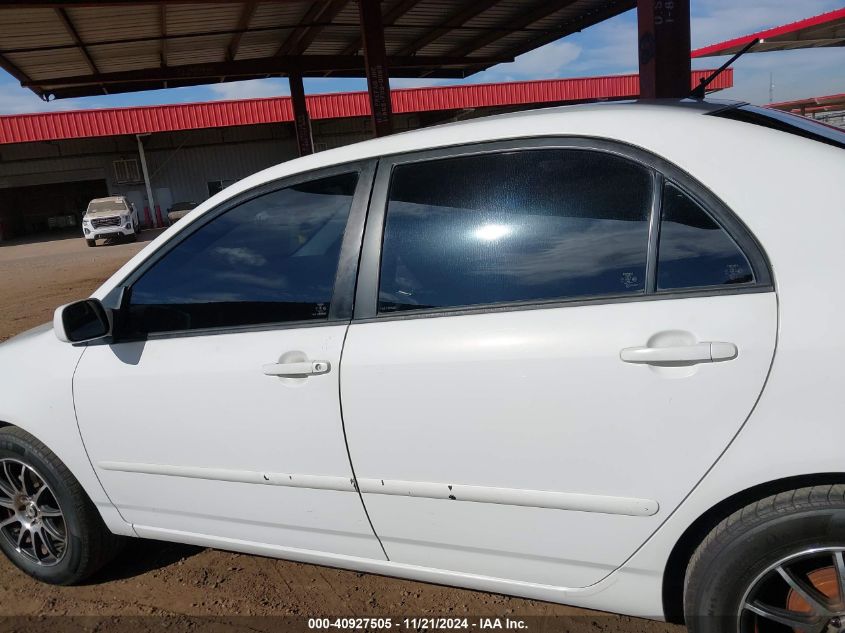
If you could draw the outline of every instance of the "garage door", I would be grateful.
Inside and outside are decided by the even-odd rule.
[[[5,239],[60,230],[66,228],[77,230],[88,203],[91,199],[108,195],[108,188],[105,180],[87,180],[83,181],[5,188],[0,191],[0,238]],[[67,216],[72,216],[72,221],[68,223]]]

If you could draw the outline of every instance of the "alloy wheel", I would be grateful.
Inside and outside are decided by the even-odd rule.
[[[67,529],[63,513],[56,497],[44,478],[28,465],[15,459],[0,459],[0,538],[5,539],[17,553],[29,562],[42,566],[56,565],[62,560],[67,550]]]
[[[845,547],[825,547],[808,549],[784,558],[769,567],[752,582],[740,603],[738,633],[774,633],[788,631],[800,633],[845,633]]]

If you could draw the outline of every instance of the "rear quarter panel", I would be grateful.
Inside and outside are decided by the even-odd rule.
[[[761,484],[789,477],[822,473],[845,473],[845,392],[843,388],[845,341],[842,318],[845,313],[845,295],[842,291],[842,256],[845,239],[845,151],[805,139],[733,121],[717,121],[706,134],[672,140],[666,137],[650,142],[651,148],[692,173],[731,207],[757,237],[771,262],[778,299],[779,322],[776,352],[767,383],[751,416],[718,460],[680,506],[622,568],[605,581],[607,608],[647,617],[662,612],[660,589],[668,556],[682,534],[704,512],[734,494]]]

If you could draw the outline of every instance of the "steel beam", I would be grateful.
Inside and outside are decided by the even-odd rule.
[[[150,6],[170,4],[197,4],[197,0],[3,0],[0,10],[7,8],[44,8],[67,7],[95,7],[110,6],[114,7],[143,6]],[[230,4],[233,0],[202,0],[201,3],[218,4]],[[292,0],[261,0],[264,2],[280,4],[289,2]]]
[[[519,30],[525,33],[535,33],[538,35],[508,53],[515,57],[567,36],[581,31],[589,27],[612,18],[626,11],[636,8],[638,0],[607,0],[606,4],[592,11],[587,12],[551,28],[540,29],[525,27]]]
[[[363,45],[372,123],[375,136],[379,137],[392,134],[392,107],[390,93],[388,62],[386,54],[380,0],[358,0],[361,34]]]
[[[299,154],[301,156],[312,154],[314,150],[311,124],[306,102],[303,84],[302,76],[298,74],[290,74],[289,81],[291,99],[293,110],[293,116]]]
[[[166,5],[162,4],[159,8],[159,27],[161,36],[160,53],[160,67],[167,67],[168,63],[167,59],[168,53],[167,12]]]
[[[35,92],[48,94],[52,98],[57,99],[76,98],[101,94],[98,85],[90,83],[63,87],[54,86],[45,88],[27,86]],[[164,88],[164,81],[153,81],[109,84],[109,94],[115,94]],[[436,72],[436,77],[462,79],[472,74],[473,69],[441,69]],[[206,85],[210,82],[206,79],[181,79],[179,80],[168,80],[168,86],[172,88]],[[391,78],[419,78],[422,72],[418,69],[397,69],[391,71]],[[359,78],[363,76],[363,70],[341,71],[333,73],[333,77],[346,77]],[[267,78],[267,73],[250,76],[239,76],[237,80]],[[304,77],[324,77],[325,70],[320,72],[302,73]],[[287,72],[280,76],[287,76]]]
[[[55,8],[55,12],[66,31],[72,38],[76,47],[81,53],[92,74],[97,75],[100,71],[81,38],[76,28],[66,10],[62,8]],[[108,91],[105,86],[101,86],[103,93],[108,95]]]
[[[238,51],[243,34],[247,31],[249,23],[258,5],[256,1],[245,2],[238,20],[237,31],[234,33],[227,49],[226,61],[234,61]]]
[[[422,0],[402,0],[383,16],[383,22],[385,26],[393,26],[393,23],[415,7]],[[340,54],[344,55],[355,54],[361,49],[363,41],[360,36],[353,39],[343,50]]]
[[[302,24],[296,27],[276,52],[276,56],[302,54],[307,49],[317,36],[337,15],[347,4],[347,0],[315,0],[302,19]],[[308,26],[314,22],[321,22],[318,24]]]
[[[96,47],[165,41],[163,45],[170,41],[177,41],[215,36],[255,34],[289,30],[302,26],[326,27],[331,26],[359,29],[357,18],[354,22],[322,22],[287,24],[276,24],[272,26],[254,27],[243,29],[219,29],[186,33],[167,34],[165,5],[160,5],[160,35],[86,41],[86,48],[90,50]],[[75,43],[28,46],[5,48],[0,48],[0,55],[65,50],[77,48]],[[511,30],[506,27],[470,26],[454,26],[449,30],[458,32],[481,33],[493,32],[503,35],[512,34]],[[547,29],[526,28],[520,32],[557,39],[562,28]],[[419,30],[419,26],[411,24],[390,24],[385,26],[395,29]],[[626,0],[627,6],[623,10],[636,7],[636,0]],[[352,52],[339,54],[355,54],[360,48],[360,37],[356,37],[357,46]],[[579,20],[570,24],[582,24]],[[618,10],[609,17],[622,11]]]
[[[398,54],[405,55],[413,54],[444,35],[455,28],[462,26],[466,22],[496,4],[499,0],[479,0],[459,9],[450,15],[447,20],[421,37],[404,47]]]
[[[0,67],[19,81],[20,81],[22,86],[23,86],[32,81],[30,77],[8,59],[2,55],[0,55]],[[44,93],[38,86],[31,86],[31,89],[41,98],[46,100]]]
[[[690,94],[691,82],[690,0],[676,0],[669,2],[662,0],[638,0],[640,92],[641,98],[647,99],[664,98],[683,98]]]
[[[334,70],[339,71],[370,72],[364,58],[357,56],[314,55],[310,56],[289,56],[219,63],[185,65],[67,77],[54,77],[20,82],[25,87],[40,87],[154,82],[186,80],[199,83],[205,79],[217,79],[223,77],[253,77],[265,75],[279,75],[315,73]],[[487,66],[514,60],[511,58],[468,58],[412,56],[408,57],[386,57],[382,55],[382,65],[405,69],[463,69],[467,67]]]
[[[532,8],[521,12],[508,21],[507,26],[513,30],[518,31],[563,9],[572,4],[572,0],[544,0]],[[501,36],[495,33],[488,33],[454,49],[455,53],[463,56],[468,55],[498,40]]]
[[[99,70],[81,38],[78,33],[70,17],[67,13],[65,9],[58,8],[54,10],[62,23],[66,31],[74,41],[75,47],[79,49],[83,56],[92,74],[98,74]]]

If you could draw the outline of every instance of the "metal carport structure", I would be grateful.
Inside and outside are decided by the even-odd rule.
[[[302,77],[366,76],[375,134],[390,133],[389,77],[465,77],[637,7],[640,26],[640,66],[643,97],[684,96],[689,92],[689,0],[431,0],[258,0],[245,2],[172,0],[100,0],[28,1],[10,0],[0,5],[0,66],[41,97],[49,99],[192,85],[273,76],[289,76],[301,151],[312,151]]]
[[[827,13],[807,18],[802,20],[704,47],[693,51],[692,57],[699,58],[736,54],[755,39],[760,41],[749,51],[753,53],[825,47],[845,47],[845,7]]]

